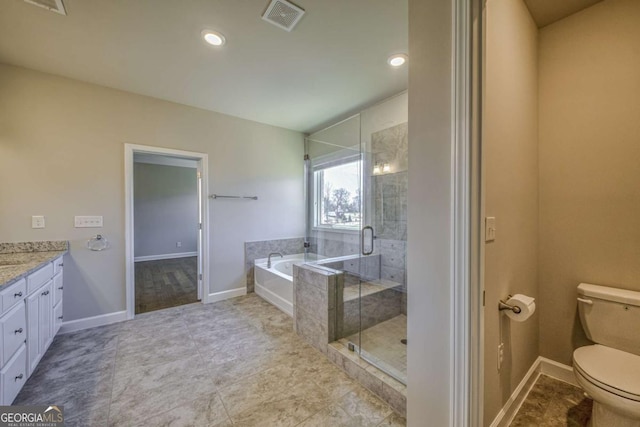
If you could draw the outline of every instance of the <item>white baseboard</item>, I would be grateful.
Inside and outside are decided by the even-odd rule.
[[[127,314],[126,310],[86,318],[63,322],[59,333],[62,334],[115,323],[127,320]],[[207,304],[228,299],[245,295],[246,295],[247,291],[245,287],[230,290],[212,293],[208,294]]]
[[[572,367],[554,361],[543,357],[539,356],[532,365],[527,373],[512,394],[489,427],[505,427],[510,425],[521,406],[541,373],[559,380],[578,386],[574,376]]]
[[[81,330],[115,323],[127,320],[127,315],[126,311],[115,312],[86,318],[63,322],[59,333],[62,334]]]
[[[580,388],[580,386],[577,382],[574,372],[572,367],[563,364],[544,357],[539,357],[540,361],[541,373],[554,378],[560,380]]]
[[[185,252],[181,253],[162,254],[158,255],[140,256],[134,258],[134,262],[149,261],[180,258],[192,257],[196,257],[198,254],[198,252]]]
[[[512,421],[529,392],[539,377],[540,369],[540,357],[537,358],[522,380],[515,389],[505,404],[491,424],[490,427],[501,427],[510,425],[511,421]]]
[[[239,288],[223,291],[211,293],[208,294],[207,303],[211,303],[220,301],[245,295],[247,294],[247,290],[245,286],[241,288]]]

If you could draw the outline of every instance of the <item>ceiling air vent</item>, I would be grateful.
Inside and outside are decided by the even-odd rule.
[[[292,31],[293,29],[305,13],[305,11],[299,7],[285,0],[272,0],[264,14],[262,15],[262,19],[287,31]]]
[[[58,13],[62,15],[66,15],[66,11],[62,0],[23,0],[27,3],[41,7],[54,12]]]

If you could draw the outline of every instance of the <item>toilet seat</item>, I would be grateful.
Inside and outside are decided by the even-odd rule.
[[[573,356],[574,368],[583,378],[599,388],[626,399],[640,403],[640,356],[601,345],[596,344],[575,349]]]

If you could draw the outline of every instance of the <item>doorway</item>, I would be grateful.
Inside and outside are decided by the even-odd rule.
[[[126,237],[126,261],[127,317],[132,318],[138,314],[206,300],[205,284],[207,278],[206,247],[207,214],[206,210],[207,154],[127,144],[125,149]]]

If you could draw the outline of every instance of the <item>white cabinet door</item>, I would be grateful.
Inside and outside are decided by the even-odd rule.
[[[63,293],[64,286],[63,285],[63,272],[61,271],[54,277],[54,281],[53,285],[52,290],[54,296],[53,299],[53,306],[57,305],[61,301]]]
[[[63,319],[62,306],[63,308],[62,301],[61,301],[54,307],[53,312],[53,323],[54,327],[53,334],[54,338],[58,332],[62,324]]]
[[[26,299],[27,319],[27,355],[28,375],[30,376],[36,368],[41,356],[39,344],[39,303],[40,295],[37,291]]]
[[[39,320],[38,318],[39,326],[39,351],[41,355],[43,355],[51,343],[53,336],[53,326],[52,322],[53,318],[53,305],[52,282],[49,282],[38,291],[39,297]]]

